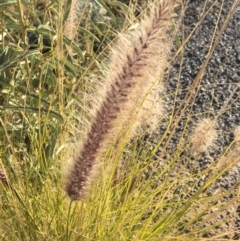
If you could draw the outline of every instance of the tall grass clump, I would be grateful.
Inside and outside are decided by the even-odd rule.
[[[228,118],[227,111],[236,108],[239,84],[224,83],[230,92],[215,110],[212,99],[203,111],[194,112],[198,91],[210,88],[215,85],[201,82],[224,32],[240,1],[234,0],[230,4],[223,0],[211,4],[204,0],[202,15],[188,36],[184,36],[184,15],[190,1],[157,0],[145,1],[111,1],[105,0],[71,1],[71,5],[66,1],[49,0],[37,2],[30,0],[5,0],[0,3],[0,191],[0,239],[4,241],[21,240],[103,241],[150,240],[195,241],[239,240],[239,181],[238,177],[239,163],[239,126],[233,126],[231,139],[225,147],[220,145],[222,139],[226,139],[227,134],[223,130],[221,118]],[[187,57],[184,53],[196,30],[212,11],[217,18],[209,46],[203,46],[208,52],[187,87],[181,77],[181,71],[187,71],[183,64]],[[174,89],[168,87],[173,84],[171,73],[175,66],[179,66]],[[228,14],[222,20],[221,15],[225,3],[229,9]]]

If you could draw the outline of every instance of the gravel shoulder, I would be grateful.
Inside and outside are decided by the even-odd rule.
[[[221,155],[234,139],[234,134],[240,125],[240,85],[240,54],[240,4],[238,4],[235,12],[221,38],[206,68],[199,85],[195,90],[194,96],[184,116],[177,126],[177,130],[168,146],[168,150],[173,152],[178,144],[185,127],[186,120],[190,129],[199,120],[205,118],[215,118],[220,110],[222,113],[217,119],[216,126],[218,137],[215,143],[217,147],[202,155],[197,160],[197,166],[198,170],[202,170],[208,166]],[[184,49],[182,56],[178,57],[170,68],[168,74],[167,90],[166,91],[167,108],[169,113],[176,112],[188,92],[200,69],[206,59],[213,41],[215,40],[214,33],[218,34],[233,4],[233,0],[222,1],[220,0],[216,1],[212,0],[200,1],[188,0],[187,7],[184,16],[183,22],[180,27],[180,38],[185,39],[192,31],[196,26],[196,29]],[[213,193],[217,190],[227,190],[239,184],[240,180],[240,163],[238,163],[219,179],[217,185],[212,190]],[[240,228],[240,217],[239,215],[240,203],[237,203],[231,210],[227,210],[223,216],[217,218],[227,218],[233,220],[232,223],[226,223],[226,232],[230,233],[234,226]],[[228,239],[240,240],[240,234],[236,232],[233,236],[229,235]],[[166,124],[162,124],[159,129],[159,136],[167,129]],[[214,4],[212,8],[199,25],[199,22],[204,15],[210,8]],[[192,166],[196,166],[196,159],[193,160]],[[161,155],[161,147],[157,154]],[[190,120],[187,118],[191,116]]]

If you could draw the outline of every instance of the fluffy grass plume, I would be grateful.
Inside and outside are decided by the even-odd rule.
[[[119,36],[119,44],[112,50],[111,59],[108,70],[103,78],[105,83],[101,88],[101,96],[96,102],[94,118],[90,121],[89,125],[86,129],[85,134],[82,138],[78,148],[78,152],[71,166],[66,178],[65,190],[72,200],[78,200],[84,198],[88,186],[94,174],[102,156],[109,144],[124,128],[134,112],[137,106],[145,96],[147,92],[161,75],[166,64],[166,59],[170,50],[170,40],[171,20],[176,3],[171,0],[164,0],[151,3],[149,12],[140,23],[140,27],[129,34]]]
[[[192,149],[193,153],[206,152],[210,149],[214,147],[214,142],[216,141],[217,137],[217,132],[214,126],[214,121],[208,118],[204,118],[199,121],[198,122],[193,130],[193,131],[190,136],[191,151]]]
[[[75,23],[75,14],[77,6],[77,0],[72,0],[71,3],[70,9],[67,20],[66,20],[64,28],[64,34],[71,40],[73,40],[75,36],[77,31],[77,27]],[[67,7],[67,2],[65,2],[65,6]]]

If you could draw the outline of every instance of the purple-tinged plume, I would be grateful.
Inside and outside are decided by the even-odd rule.
[[[176,2],[172,0],[161,0],[152,3],[149,12],[139,24],[139,28],[125,35],[120,35],[118,45],[113,48],[109,68],[104,77],[104,82],[101,96],[97,101],[95,112],[95,116],[86,129],[85,133],[78,148],[76,157],[73,160],[68,172],[65,185],[65,190],[72,200],[76,200],[83,199],[86,193],[86,190],[94,175],[104,153],[107,149],[109,145],[120,132],[128,127],[127,125],[137,106],[155,83],[158,84],[161,76],[167,63],[167,58],[170,51],[172,39],[171,34],[171,21]],[[142,112],[139,116],[143,116]]]

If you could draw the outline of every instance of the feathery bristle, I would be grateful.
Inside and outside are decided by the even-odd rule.
[[[66,181],[65,190],[72,200],[82,199],[85,195],[87,186],[93,176],[103,154],[106,150],[107,146],[118,134],[122,130],[127,127],[127,123],[137,105],[142,99],[146,93],[156,81],[166,64],[166,59],[170,50],[169,39],[169,33],[172,15],[175,5],[173,0],[164,0],[151,5],[151,14],[140,23],[141,28],[132,34],[126,35],[121,35],[118,46],[113,51],[110,66],[105,76],[104,89],[96,109],[96,114],[80,144],[79,155],[74,159]]]

